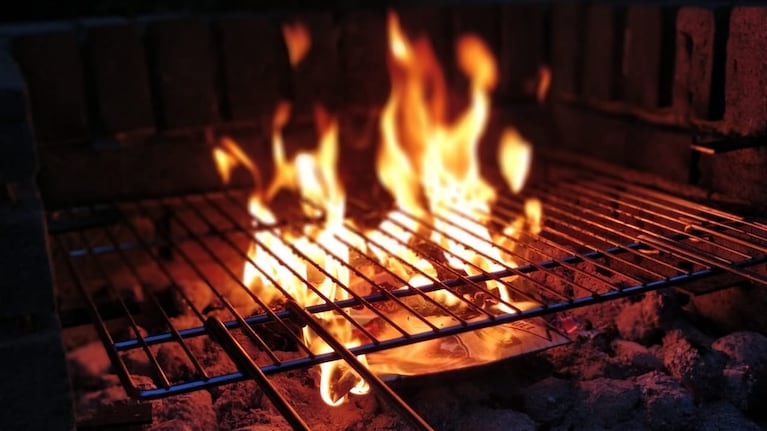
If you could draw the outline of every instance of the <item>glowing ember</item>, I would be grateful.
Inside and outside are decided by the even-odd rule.
[[[396,206],[376,229],[361,233],[345,217],[346,196],[337,175],[339,125],[336,119],[320,106],[315,107],[315,122],[319,138],[316,150],[300,152],[289,160],[286,155],[282,129],[290,117],[290,104],[282,101],[275,110],[272,133],[274,177],[263,185],[257,167],[235,142],[224,137],[212,153],[223,182],[228,182],[233,168],[241,165],[251,172],[257,187],[248,204],[255,228],[277,222],[268,204],[281,189],[293,190],[301,199],[301,208],[308,217],[322,217],[323,223],[306,225],[300,232],[278,228],[255,230],[242,279],[265,302],[276,305],[290,298],[304,307],[370,294],[371,281],[350,273],[350,247],[354,247],[387,270],[386,274],[368,274],[376,284],[383,275],[391,289],[412,289],[438,282],[438,269],[413,248],[413,241],[430,241],[444,258],[444,267],[469,276],[516,267],[507,250],[513,248],[508,239],[496,239],[487,226],[497,191],[480,176],[479,145],[490,115],[490,96],[498,77],[496,61],[486,44],[475,35],[463,35],[456,44],[458,68],[469,78],[469,104],[453,123],[445,119],[447,89],[442,69],[427,38],[410,39],[402,29],[395,13],[388,14],[388,63],[392,90],[380,116],[381,143],[376,158],[376,171],[381,184],[393,195]],[[457,337],[454,341],[469,349],[458,356],[445,350],[450,339],[399,349],[358,357],[376,373],[417,374],[476,364],[503,357],[514,345],[509,327],[501,326]],[[503,132],[498,155],[501,171],[511,190],[517,194],[524,185],[533,149],[512,127]],[[320,394],[328,405],[340,405],[347,393],[367,393],[368,385],[340,361],[321,364]],[[349,323],[349,316],[364,324],[376,321],[370,310],[351,309],[348,316],[334,310],[316,314],[324,328],[347,347],[354,347],[371,341]],[[512,313],[537,305],[533,303],[514,303],[506,287],[515,277],[484,282],[495,297],[486,307],[489,314]],[[282,26],[291,64],[295,67],[309,50],[312,38],[304,25],[298,23]],[[524,216],[509,222],[504,232],[514,239],[521,231],[540,233],[542,216],[540,201],[528,200]],[[461,294],[445,287],[426,294],[446,309],[459,311],[467,307]],[[410,333],[429,331],[429,327],[401,309],[388,313],[386,317]],[[307,328],[303,330],[304,343],[316,354],[331,352],[331,348]],[[459,321],[450,315],[437,313],[428,320],[438,327],[454,325]],[[540,98],[545,97],[549,76],[542,70],[538,92]],[[384,338],[393,327],[382,325],[375,334]]]

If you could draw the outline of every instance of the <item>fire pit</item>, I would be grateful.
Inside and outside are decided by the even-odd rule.
[[[133,425],[156,429],[606,429],[625,427],[660,429],[758,429],[760,397],[767,388],[767,342],[758,317],[767,259],[767,223],[746,215],[760,204],[725,196],[697,187],[707,175],[703,155],[751,149],[760,132],[721,113],[719,84],[697,85],[693,79],[722,81],[724,33],[760,14],[761,9],[708,10],[685,8],[583,6],[578,4],[371,10],[344,10],[344,14],[242,15],[198,19],[142,17],[140,40],[134,22],[92,20],[79,24],[87,34],[81,71],[78,43],[68,31],[28,35],[26,26],[7,28],[26,82],[41,162],[40,184],[46,206],[45,226],[57,301],[80,429]],[[39,67],[55,47],[63,81],[87,77],[78,90],[49,83]],[[114,86],[110,78],[131,69],[133,92]],[[655,138],[671,145],[657,164],[649,154]],[[745,310],[747,324],[735,324],[720,308]],[[612,56],[587,65],[573,58],[575,52]],[[659,76],[644,81],[642,55],[651,59]],[[119,107],[119,99],[147,109],[127,112]],[[653,31],[646,41],[635,36],[644,23]],[[518,40],[526,27],[533,42],[523,47]],[[51,102],[50,90],[60,91],[61,106]],[[111,54],[114,46],[128,47],[125,57]],[[642,151],[629,149],[639,135]],[[8,202],[19,201],[9,186]],[[718,308],[716,297],[732,303]]]

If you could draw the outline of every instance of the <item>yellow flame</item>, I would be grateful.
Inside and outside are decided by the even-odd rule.
[[[517,193],[522,190],[527,177],[532,157],[532,146],[520,135],[516,129],[510,127],[504,130],[499,147],[498,158],[502,174],[513,193]]]
[[[312,44],[310,33],[304,24],[298,22],[293,23],[284,23],[282,26],[282,31],[288,52],[290,64],[295,67],[303,60],[310,49]]]

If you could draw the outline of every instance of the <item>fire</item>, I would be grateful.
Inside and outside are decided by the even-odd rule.
[[[428,39],[409,37],[400,26],[396,13],[388,14],[388,65],[392,90],[379,118],[381,140],[376,157],[376,170],[380,183],[393,195],[395,207],[377,228],[360,234],[349,229],[350,223],[345,217],[346,196],[337,174],[339,126],[337,119],[321,106],[315,106],[315,122],[319,138],[315,150],[300,152],[288,160],[282,130],[290,116],[290,102],[279,103],[272,121],[273,179],[263,184],[256,163],[230,138],[222,138],[212,154],[223,182],[229,182],[232,169],[242,165],[253,175],[257,188],[249,199],[249,210],[253,219],[254,233],[242,279],[266,303],[277,304],[290,298],[304,307],[352,297],[346,287],[361,284],[350,272],[350,245],[366,253],[402,282],[393,288],[410,289],[438,281],[437,269],[411,246],[416,237],[429,240],[441,251],[446,266],[469,276],[516,266],[508,253],[502,253],[508,239],[499,240],[487,227],[497,192],[480,173],[479,147],[490,116],[491,94],[499,79],[496,61],[487,45],[476,35],[463,35],[456,43],[457,66],[469,79],[468,107],[452,122],[446,121],[447,89],[444,74]],[[518,193],[524,185],[533,149],[514,128],[507,128],[500,141],[498,156],[501,171],[511,192]],[[344,402],[344,393],[335,393],[337,385],[359,394],[367,392],[367,383],[338,361],[321,364],[320,395],[329,406]],[[268,205],[280,190],[290,190],[300,197],[303,213],[322,222],[305,226],[299,231],[279,228],[257,229],[278,222]],[[368,341],[339,313],[328,311],[316,315],[326,330],[349,348]],[[310,32],[300,23],[282,26],[291,63],[295,68],[311,47]],[[525,214],[510,222],[504,231],[515,239],[522,230],[538,234],[543,219],[539,200],[525,202]],[[393,363],[390,353],[385,364],[376,364],[363,355],[358,358],[375,372],[413,373],[428,367],[431,358],[402,358],[401,363]],[[485,282],[497,297],[488,311],[495,313],[514,313],[523,306],[514,303],[504,280]],[[427,294],[448,308],[461,309],[463,300],[459,293],[443,288]],[[303,331],[304,342],[316,354],[330,352],[330,347],[308,328]],[[401,326],[416,331],[423,329],[400,312],[389,316]],[[505,335],[485,344],[482,356],[491,357]],[[435,322],[452,323],[450,316],[434,316]],[[367,319],[354,309],[347,311],[352,318]]]

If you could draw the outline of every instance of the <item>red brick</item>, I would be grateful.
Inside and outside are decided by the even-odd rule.
[[[71,30],[63,30],[49,33],[29,34],[16,38],[13,44],[15,57],[26,81],[36,140],[44,145],[70,140],[83,140],[87,135],[83,78],[80,50],[75,33]]]
[[[501,42],[499,63],[501,76],[500,83],[500,92],[503,96],[513,99],[530,99],[535,97],[535,84],[538,78],[539,67],[544,63],[545,47],[545,21],[546,7],[539,5],[503,5],[501,12]]]
[[[579,2],[561,2],[554,6],[551,19],[551,62],[552,74],[551,93],[554,98],[560,95],[571,95],[579,93],[581,71],[583,27],[584,15],[584,5]]]
[[[278,102],[288,97],[290,92],[289,85],[290,67],[285,46],[278,23],[269,18],[261,16],[238,16],[220,19],[217,23],[220,40],[221,58],[225,83],[225,91],[230,118],[236,121],[249,120],[266,117],[271,118]]]
[[[155,76],[156,96],[159,96],[159,109],[164,127],[172,129],[206,125],[218,120],[218,96],[215,90],[214,63],[210,34],[207,24],[198,20],[181,18],[153,22],[149,24],[147,32],[151,65]]]
[[[98,117],[105,132],[109,135],[121,132],[154,128],[154,121],[145,54],[138,29],[134,23],[120,23],[89,28],[87,32],[87,42],[90,64],[95,88]]]
[[[724,119],[728,126],[737,133],[746,134],[767,130],[767,70],[767,7],[739,7],[732,10],[727,51],[725,101],[726,105]]]
[[[709,119],[709,114],[712,71],[714,56],[715,18],[712,10],[693,7],[683,7],[678,12],[676,23],[676,55],[673,100],[673,109],[678,114],[700,119]]]
[[[369,12],[350,12],[342,18],[340,24],[341,30],[340,45],[341,72],[344,85],[344,99],[345,105],[375,110],[382,107],[388,97],[390,88],[387,65],[387,39],[386,16],[384,12]]]
[[[616,30],[617,9],[603,4],[591,4],[586,13],[584,60],[582,79],[582,94],[587,98],[599,100],[610,100],[616,98],[617,76],[615,64],[620,60],[615,58],[620,51],[616,50],[616,45],[622,41],[623,36],[622,32]]]

